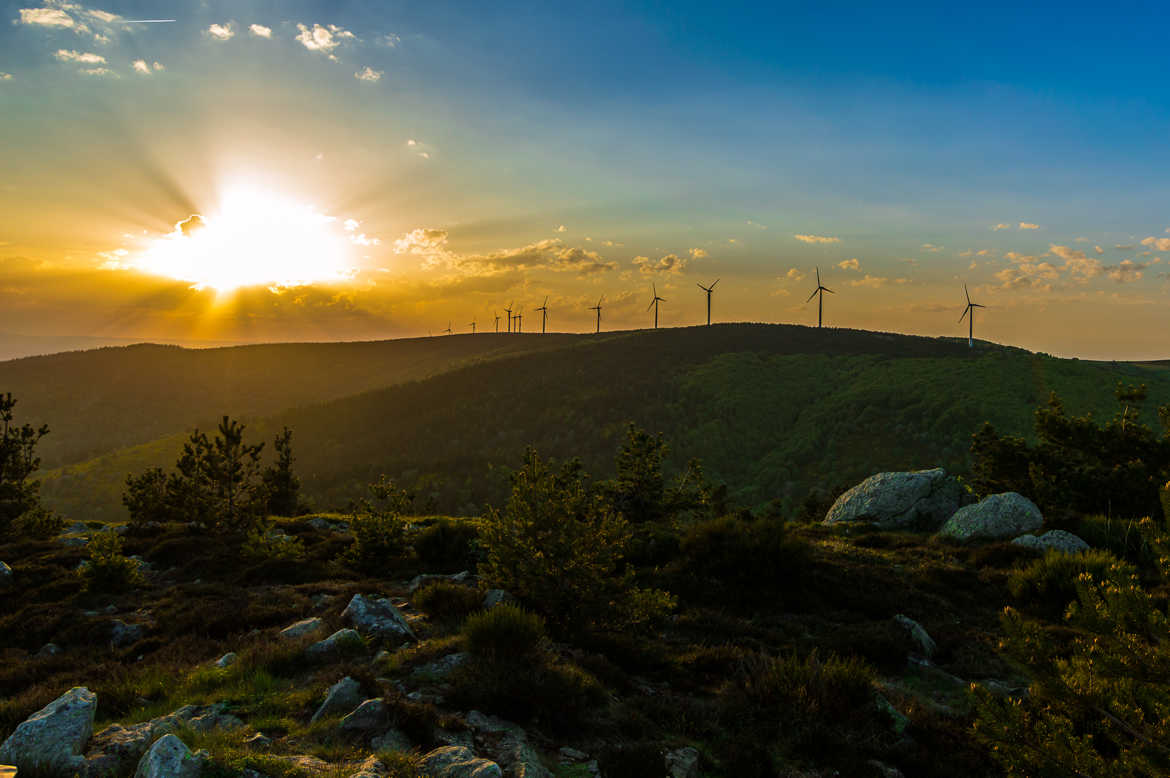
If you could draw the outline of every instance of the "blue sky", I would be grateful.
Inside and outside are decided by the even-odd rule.
[[[651,280],[677,299],[664,321],[686,324],[704,308],[693,283],[723,276],[728,318],[808,323],[807,279],[816,264],[839,286],[833,324],[954,335],[963,281],[994,308],[980,322],[986,337],[1068,355],[1165,357],[1168,238],[1166,11],[1158,5],[801,3],[142,3],[0,2],[0,164],[8,172],[0,186],[0,279],[22,302],[0,315],[2,330],[174,338],[190,332],[203,290],[190,288],[195,278],[145,278],[135,258],[190,213],[210,213],[239,180],[300,198],[365,236],[343,291],[327,277],[304,284],[317,304],[295,308],[276,292],[242,291],[236,304],[199,317],[200,333],[223,338],[367,337],[417,334],[467,315],[486,316],[511,297],[554,298],[566,329],[586,329],[591,315],[583,303],[603,292],[613,300],[613,326],[641,326]],[[237,329],[260,306],[264,326]],[[128,25],[135,18],[175,18],[170,24]]]

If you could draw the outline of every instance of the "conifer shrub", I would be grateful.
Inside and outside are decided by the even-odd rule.
[[[306,555],[304,542],[299,538],[275,531],[270,528],[261,526],[253,529],[248,535],[241,552],[245,559],[255,562],[282,561],[302,561]]]
[[[474,523],[456,521],[446,518],[442,518],[418,532],[413,544],[416,554],[429,572],[453,572],[475,569],[479,532]]]
[[[19,537],[40,540],[45,540],[54,537],[62,532],[66,525],[65,519],[60,515],[41,506],[37,505],[19,516],[13,523],[14,533]]]
[[[780,589],[797,582],[808,565],[807,545],[789,533],[783,521],[776,519],[747,519],[739,516],[730,515],[697,523],[688,528],[681,539],[680,556],[675,572],[681,586],[716,585],[721,596],[729,596],[740,601],[753,601],[762,596],[770,596]]]
[[[18,425],[15,421],[15,411],[16,401],[11,393],[0,394],[0,535],[6,534],[15,519],[39,507],[39,482],[29,479],[40,468],[40,458],[35,455],[36,445],[49,431],[48,425],[43,425],[38,428],[26,423]]]
[[[1157,555],[1147,539],[1153,524],[1151,519],[1122,519],[1098,515],[1081,517],[1076,527],[1071,530],[1094,548],[1106,549],[1118,557],[1134,564],[1143,570],[1157,568]]]
[[[443,622],[459,622],[482,607],[484,593],[479,589],[458,584],[450,581],[437,580],[419,589],[412,598],[412,604],[432,619]]]
[[[372,499],[362,500],[355,505],[348,519],[353,542],[340,561],[366,574],[374,575],[384,572],[391,561],[401,556],[405,550],[406,523],[403,517],[413,503],[413,497],[407,492],[396,487],[393,482],[383,476],[379,481],[369,486]]]
[[[1008,579],[1008,588],[1018,604],[1034,612],[1055,620],[1059,619],[1066,606],[1076,598],[1079,579],[1084,573],[1099,581],[1111,581],[1137,574],[1134,566],[1120,560],[1108,551],[1094,549],[1080,554],[1067,554],[1051,549],[1042,557],[1025,566],[1012,571]]]
[[[539,652],[545,636],[545,622],[540,616],[513,605],[504,604],[469,617],[463,627],[462,632],[469,652],[475,657],[491,663],[522,662]]]
[[[138,562],[123,555],[123,539],[114,531],[103,531],[94,534],[90,539],[87,548],[89,564],[83,568],[82,572],[87,590],[98,592],[117,592],[142,584],[142,579]]]

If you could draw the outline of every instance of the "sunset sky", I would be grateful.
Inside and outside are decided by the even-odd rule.
[[[384,338],[493,327],[493,315],[514,299],[531,331],[548,295],[551,330],[591,331],[596,300],[604,294],[603,328],[649,327],[651,283],[658,285],[663,326],[701,323],[706,300],[696,284],[721,279],[714,298],[715,320],[816,323],[814,266],[837,294],[826,297],[826,325],[962,336],[963,282],[981,304],[975,336],[1061,355],[1100,358],[1170,358],[1170,94],[1166,53],[1169,16],[1155,3],[1113,3],[1091,10],[1072,3],[803,3],[221,2],[26,2],[0,4],[0,333],[224,341]]]

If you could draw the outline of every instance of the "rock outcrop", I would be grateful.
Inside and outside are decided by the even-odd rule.
[[[937,533],[939,537],[964,543],[982,540],[1006,540],[1037,530],[1043,525],[1043,517],[1035,503],[1014,491],[989,496],[975,504],[962,507],[952,515]]]
[[[927,659],[932,658],[937,648],[936,642],[918,622],[902,614],[894,615],[894,621],[906,629],[922,656]]]
[[[4,562],[0,560],[0,589],[6,588],[12,585],[13,581],[13,572],[10,566]]]
[[[949,477],[942,468],[910,472],[889,472],[873,475],[842,494],[827,513],[824,523],[828,525],[853,522],[867,523],[882,529],[936,529],[955,513],[964,501],[965,491],[955,478]]]
[[[504,778],[500,766],[495,762],[477,757],[469,748],[458,746],[444,746],[429,752],[420,759],[418,766],[420,774],[428,778]]]
[[[670,778],[699,778],[699,764],[700,754],[696,748],[688,746],[667,752],[664,757],[667,774]]]
[[[311,634],[320,630],[324,627],[324,622],[319,618],[314,617],[301,620],[283,629],[279,634],[280,639],[296,639]]]
[[[343,717],[339,725],[339,730],[351,732],[368,732],[385,729],[390,724],[390,715],[383,698],[375,698],[364,701],[349,713]]]
[[[416,640],[416,637],[403,616],[388,598],[375,599],[366,597],[360,594],[355,594],[341,615],[343,620],[349,623],[361,633],[389,642],[400,643]]]
[[[315,723],[322,718],[332,715],[344,714],[355,710],[363,701],[360,691],[360,683],[347,676],[336,683],[329,689],[324,700],[312,717],[310,723]]]
[[[202,751],[192,753],[182,740],[171,733],[158,739],[143,756],[137,767],[134,778],[199,778],[202,774],[208,758],[206,753]]]
[[[362,641],[359,633],[352,629],[340,629],[328,637],[309,646],[306,650],[306,654],[310,659],[326,660],[338,657],[351,647],[361,645]]]
[[[0,746],[0,763],[14,765],[21,771],[44,775],[70,775],[84,768],[85,761],[82,754],[92,734],[97,701],[96,695],[85,687],[74,687],[27,719]]]
[[[1081,553],[1090,549],[1089,544],[1076,535],[1063,530],[1052,530],[1041,535],[1024,535],[1013,539],[1013,544],[1035,549],[1042,552],[1052,549],[1068,554]]]

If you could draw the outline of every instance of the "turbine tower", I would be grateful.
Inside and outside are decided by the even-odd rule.
[[[599,334],[600,330],[600,324],[602,305],[602,303],[605,295],[602,295],[598,302],[597,306],[590,307],[590,310],[596,310],[596,334]]]
[[[969,316],[969,335],[968,342],[969,348],[973,348],[973,324],[974,314],[973,310],[976,308],[985,308],[985,306],[978,304],[972,302],[969,295],[966,284],[964,284],[964,291],[966,299],[966,307],[962,316],[959,318],[960,324],[964,318]]]
[[[819,273],[819,267],[816,268],[817,287],[806,301],[806,305],[814,296],[819,296],[818,303],[818,329],[822,327],[823,315],[823,295],[825,292],[832,293],[836,292],[822,285]]]
[[[470,324],[469,326],[471,327],[471,332],[473,335],[476,334],[476,321],[473,320]]]
[[[510,305],[504,308],[507,315],[507,332],[510,333],[512,332],[512,315],[513,307],[514,303],[510,303]]]
[[[500,318],[499,314],[494,314],[494,325],[495,333],[498,334],[498,326]]]
[[[656,290],[656,285],[652,284],[653,296],[651,301],[647,309],[648,312],[652,306],[654,310],[654,328],[658,329],[658,306],[659,302],[666,302],[665,298],[658,297]]]
[[[451,322],[449,322],[447,328],[443,330],[441,330],[441,332],[449,335],[454,333],[453,332]]]
[[[710,326],[711,322],[711,298],[713,289],[719,281],[718,279],[709,286],[704,286],[701,284],[696,284],[706,292],[707,308],[707,326]]]
[[[548,306],[547,307],[548,298],[547,295],[541,307],[537,308],[536,310],[542,313],[542,319],[541,334],[545,334],[546,330],[546,326]]]
[[[513,317],[516,323],[516,328],[515,332],[518,334],[522,332],[522,309],[516,309],[516,313]]]

